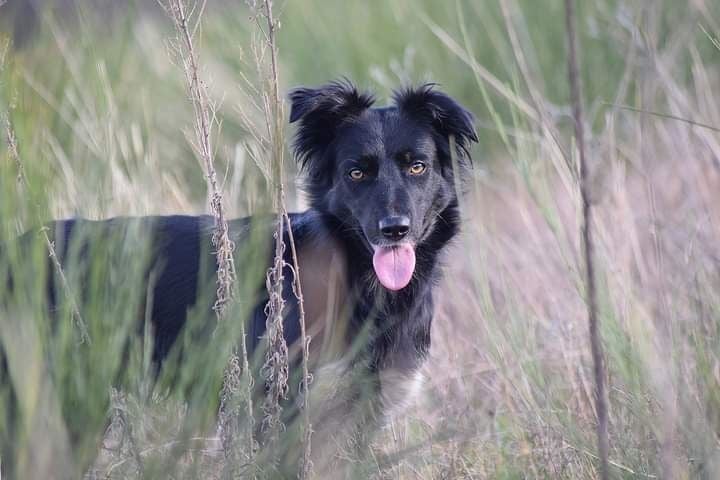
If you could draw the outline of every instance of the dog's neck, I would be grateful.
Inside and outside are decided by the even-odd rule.
[[[373,345],[368,351],[375,352],[372,358],[368,359],[373,369],[392,368],[411,370],[417,368],[427,355],[430,347],[430,335],[433,313],[432,289],[439,275],[439,260],[446,246],[459,231],[460,217],[457,201],[453,201],[433,220],[422,240],[416,247],[416,269],[410,284],[399,292],[390,292],[379,285],[372,266],[372,253],[363,238],[359,238],[356,230],[347,226],[342,220],[331,214],[318,210],[326,226],[328,234],[338,241],[346,256],[349,287],[354,293],[355,305],[348,334],[356,338],[367,332]]]

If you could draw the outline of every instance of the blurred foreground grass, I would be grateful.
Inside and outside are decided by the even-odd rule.
[[[407,82],[435,81],[476,113],[482,142],[474,151],[477,166],[464,207],[468,225],[449,260],[436,320],[427,389],[420,404],[382,433],[384,455],[369,469],[388,478],[593,478],[596,474],[593,397],[579,257],[579,199],[569,127],[562,2],[532,0],[347,2],[290,0],[281,6],[280,55],[284,86],[321,83],[344,75],[386,97],[392,88]],[[618,107],[622,105],[720,127],[720,8],[716,2],[629,1],[579,2],[582,73],[591,127],[590,154],[597,218],[602,330],[608,365],[611,459],[615,478],[719,478],[720,474],[720,139],[719,130]],[[82,11],[79,22],[41,12],[40,26],[21,49],[10,47],[0,79],[0,114],[9,113],[30,187],[27,191],[16,182],[17,167],[5,153],[0,164],[0,245],[38,224],[39,219],[206,211],[204,181],[185,136],[192,119],[179,70],[171,64],[165,46],[169,23],[140,3],[108,19],[91,8]],[[186,415],[187,381],[150,391],[142,342],[132,342],[133,354],[120,351],[125,339],[138,335],[130,326],[140,292],[132,288],[142,266],[120,243],[91,261],[97,280],[83,296],[82,308],[96,343],[81,347],[66,326],[52,332],[43,305],[45,252],[40,241],[28,256],[5,252],[0,259],[0,283],[8,270],[23,272],[23,288],[11,294],[0,284],[7,306],[0,307],[0,347],[19,365],[0,387],[0,411],[22,418],[22,431],[12,439],[0,422],[0,453],[10,442],[37,479],[59,469],[80,474],[92,464],[115,479],[136,476],[136,457],[141,457],[146,477],[211,477],[220,475],[208,421],[217,405],[218,377],[192,391],[193,414]],[[201,33],[201,54],[223,127],[217,143],[227,207],[234,216],[257,212],[267,205],[264,184],[250,153],[259,154],[242,118],[254,107],[253,30],[245,5],[210,2]],[[104,432],[108,418],[132,424],[135,440],[111,442]],[[128,398],[111,401],[110,387],[126,376]],[[18,411],[7,411],[10,382],[23,393]],[[6,40],[13,34],[2,9],[19,8],[11,2],[0,9]],[[76,452],[63,451],[68,435],[80,442]],[[291,201],[301,209],[303,197],[290,186]],[[191,371],[208,361],[201,351]],[[198,372],[170,372],[187,379]]]

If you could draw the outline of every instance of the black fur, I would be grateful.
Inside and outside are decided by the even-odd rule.
[[[430,345],[430,329],[433,309],[432,290],[438,275],[438,258],[447,244],[458,231],[460,223],[450,148],[452,136],[456,146],[455,154],[461,171],[470,167],[469,143],[477,141],[472,114],[431,84],[395,91],[393,106],[381,108],[370,108],[374,100],[371,95],[360,93],[350,82],[335,82],[316,89],[300,88],[291,92],[292,107],[290,121],[299,123],[294,145],[296,156],[308,174],[304,184],[311,197],[311,211],[320,227],[329,231],[343,245],[348,259],[349,283],[357,293],[355,309],[351,319],[357,332],[369,321],[374,322],[376,332],[369,350],[374,368],[392,366],[413,369],[423,360]],[[411,220],[410,236],[416,243],[417,266],[411,284],[397,293],[380,290],[372,279],[372,250],[369,244],[383,244],[376,227],[379,219],[390,214],[408,215]],[[401,173],[407,165],[405,155],[428,162],[430,168],[422,177],[412,178]],[[369,170],[374,178],[361,184],[347,180],[346,171],[354,165]]]

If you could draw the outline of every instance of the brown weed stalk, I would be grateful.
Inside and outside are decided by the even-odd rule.
[[[111,387],[110,395],[111,399],[111,407],[114,419],[119,422],[122,436],[120,442],[120,450],[127,443],[130,457],[135,464],[136,472],[141,479],[143,476],[144,468],[142,458],[128,413],[128,407],[126,395],[121,391]]]
[[[212,129],[215,122],[215,106],[210,100],[207,85],[200,75],[199,63],[193,40],[205,8],[205,0],[200,4],[194,3],[189,10],[184,0],[170,0],[163,6],[174,22],[177,34],[176,41],[171,43],[171,49],[180,62],[184,73],[189,96],[193,107],[195,140],[191,143],[202,164],[209,190],[210,206],[214,219],[212,243],[216,253],[217,267],[217,297],[213,308],[219,321],[223,320],[232,301],[236,276],[233,254],[235,247],[229,235],[229,230],[223,203],[223,198],[214,166],[214,152],[212,146]],[[241,321],[241,359],[233,352],[225,373],[219,417],[224,452],[228,461],[236,460],[235,447],[239,433],[239,412],[230,407],[236,394],[243,394],[247,417],[247,455],[252,458],[254,450],[253,428],[252,381],[249,365],[244,322]],[[246,389],[237,388],[244,384]]]
[[[76,301],[57,255],[54,242],[49,237],[47,228],[43,227],[40,231],[46,246],[47,251],[57,275],[69,306],[73,323],[79,331],[80,339],[80,343],[91,343],[87,325],[84,321],[81,315]],[[17,181],[24,189],[29,191],[30,187],[19,153],[17,138],[11,121],[9,112],[6,112],[5,119],[5,130],[8,149],[10,157],[15,164],[17,169]],[[9,48],[9,40],[3,47],[2,52],[0,52],[0,73],[3,70],[7,53]],[[6,2],[0,0],[0,7]],[[38,219],[41,224],[43,219]]]
[[[273,204],[277,210],[276,229],[274,234],[275,244],[273,265],[268,272],[266,282],[269,298],[265,311],[267,316],[266,325],[267,349],[262,372],[266,382],[267,392],[263,406],[263,428],[268,434],[269,440],[272,444],[283,427],[281,418],[282,410],[280,403],[287,396],[289,368],[288,361],[288,350],[283,331],[283,315],[285,304],[283,293],[284,269],[285,265],[284,256],[284,228],[285,220],[283,215],[284,195],[282,179],[283,159],[282,130],[282,106],[279,93],[277,58],[277,46],[275,40],[277,24],[273,16],[272,2],[267,0],[257,7],[258,20],[264,20],[266,31],[258,22],[258,26],[265,35],[266,48],[270,50],[270,70],[264,73],[262,63],[257,64],[261,75],[265,73],[262,95],[264,112],[270,150],[270,179],[273,189]]]
[[[567,58],[574,126],[574,132],[579,155],[579,178],[582,208],[582,238],[586,291],[586,299],[589,328],[589,338],[594,369],[595,393],[595,400],[597,416],[597,437],[600,466],[600,477],[604,480],[609,479],[609,465],[608,412],[605,388],[605,375],[603,361],[603,349],[599,331],[597,308],[597,293],[593,257],[592,206],[590,196],[590,189],[587,160],[585,154],[584,128],[583,119],[581,81],[578,70],[577,51],[577,41],[575,29],[575,21],[574,0],[565,0],[566,26],[568,49]]]
[[[91,343],[87,325],[81,315],[76,300],[57,254],[54,242],[50,239],[47,227],[42,227],[40,231],[47,250],[69,307],[72,321],[79,333],[80,339],[80,343]],[[29,190],[30,186],[19,154],[17,139],[8,113],[6,114],[5,123],[5,130],[9,154],[16,166],[17,170],[17,180],[25,190]]]
[[[268,179],[273,192],[273,205],[277,212],[273,266],[268,271],[266,283],[269,299],[266,309],[267,321],[266,336],[268,342],[265,361],[262,369],[267,388],[267,393],[263,407],[264,418],[263,427],[269,434],[269,441],[274,441],[283,427],[281,418],[282,410],[280,402],[287,394],[289,369],[287,346],[283,332],[283,312],[285,305],[283,294],[284,268],[288,269],[292,276],[290,283],[292,291],[298,302],[302,347],[302,377],[300,388],[302,397],[303,449],[299,474],[300,478],[306,478],[310,475],[312,467],[310,458],[312,429],[309,412],[309,385],[311,377],[308,364],[309,348],[309,338],[306,331],[304,301],[300,282],[298,258],[290,219],[286,208],[283,177],[284,169],[283,155],[284,151],[283,127],[284,121],[283,103],[279,90],[278,52],[276,34],[279,24],[274,15],[273,0],[264,0],[259,3],[252,1],[247,2],[256,12],[257,27],[260,33],[260,50],[269,52],[269,56],[256,52],[256,65],[262,81],[262,108],[265,120],[266,136],[258,133],[256,137],[266,139],[265,143],[271,155]],[[293,264],[289,265],[283,260],[286,247],[284,240],[286,231]]]

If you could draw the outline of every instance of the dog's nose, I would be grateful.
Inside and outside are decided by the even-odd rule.
[[[390,216],[379,220],[379,228],[384,237],[388,239],[395,240],[401,239],[409,232],[410,220],[407,216]]]

